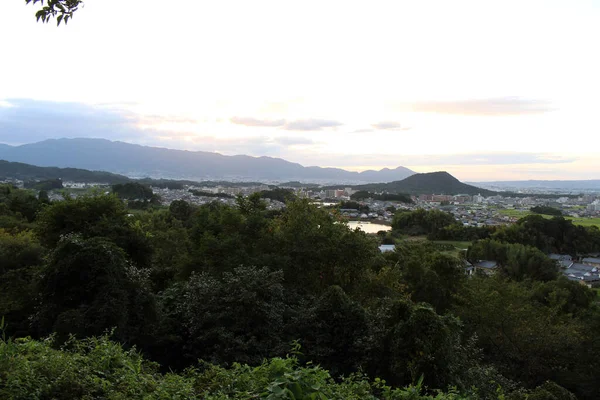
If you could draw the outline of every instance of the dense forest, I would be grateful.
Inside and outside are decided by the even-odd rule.
[[[298,199],[290,199],[282,211],[268,211],[260,194],[237,198],[235,207],[216,202],[197,206],[179,200],[164,208],[151,203],[153,195],[132,186],[118,186],[119,194],[89,196],[52,203],[33,192],[0,185],[0,346],[0,398],[15,399],[254,399],[596,399],[600,389],[596,374],[600,367],[600,312],[595,291],[558,275],[558,266],[545,255],[551,251],[581,254],[599,250],[600,230],[577,227],[560,217],[529,216],[510,227],[464,233],[444,212],[397,212],[393,227],[396,234],[471,235],[476,239],[466,257],[496,256],[503,265],[499,274],[466,276],[462,258],[439,250],[432,241],[397,241],[395,252],[379,252],[380,237],[349,229],[334,213]],[[150,206],[132,214],[127,206],[132,199],[148,201]]]

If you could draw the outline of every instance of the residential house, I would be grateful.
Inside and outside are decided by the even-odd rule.
[[[592,257],[582,258],[582,263],[588,265],[599,267],[600,267],[600,258]]]
[[[573,265],[573,261],[571,256],[566,254],[556,254],[552,253],[554,254],[549,254],[549,258],[555,261],[559,264],[559,266],[566,269]]]
[[[573,263],[570,267],[564,270],[563,269],[563,274],[570,280],[576,281],[589,287],[595,286],[600,284],[600,268],[595,266],[578,263]]]
[[[498,268],[498,264],[496,261],[486,260],[479,260],[473,264],[475,271],[479,271],[484,273],[488,275],[494,274],[497,270]]]

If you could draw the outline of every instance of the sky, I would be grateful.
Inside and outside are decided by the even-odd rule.
[[[447,171],[463,181],[546,179],[600,179],[600,51],[600,1],[484,1],[351,1],[315,1],[87,0],[67,26],[35,22],[35,7],[18,0],[3,1],[0,27],[0,143],[15,145],[62,137],[94,137],[169,148],[279,157],[304,165],[333,166],[357,171],[404,165],[418,172]]]

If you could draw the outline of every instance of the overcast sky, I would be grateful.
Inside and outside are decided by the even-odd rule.
[[[60,137],[97,137],[172,148],[279,157],[306,165],[335,166],[353,170],[405,166],[419,172],[445,170],[466,181],[521,179],[600,179],[600,50],[600,1],[332,1],[88,0],[67,27],[34,22],[35,8],[21,0],[3,1],[0,24],[0,143],[19,144]]]

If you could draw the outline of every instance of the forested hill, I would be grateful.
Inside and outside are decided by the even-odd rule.
[[[496,192],[463,183],[444,170],[439,172],[423,173],[413,175],[403,180],[388,183],[366,184],[353,187],[358,190],[364,190],[372,192],[404,193],[407,194],[444,194],[451,195],[462,194],[475,195],[480,194],[484,196],[488,196],[496,194]]]
[[[91,171],[83,169],[71,168],[45,167],[40,167],[28,164],[17,162],[11,162],[0,159],[0,179],[42,180],[55,179],[61,179],[65,181],[84,182],[98,182],[112,184],[121,183],[130,181],[129,177],[102,171]]]

